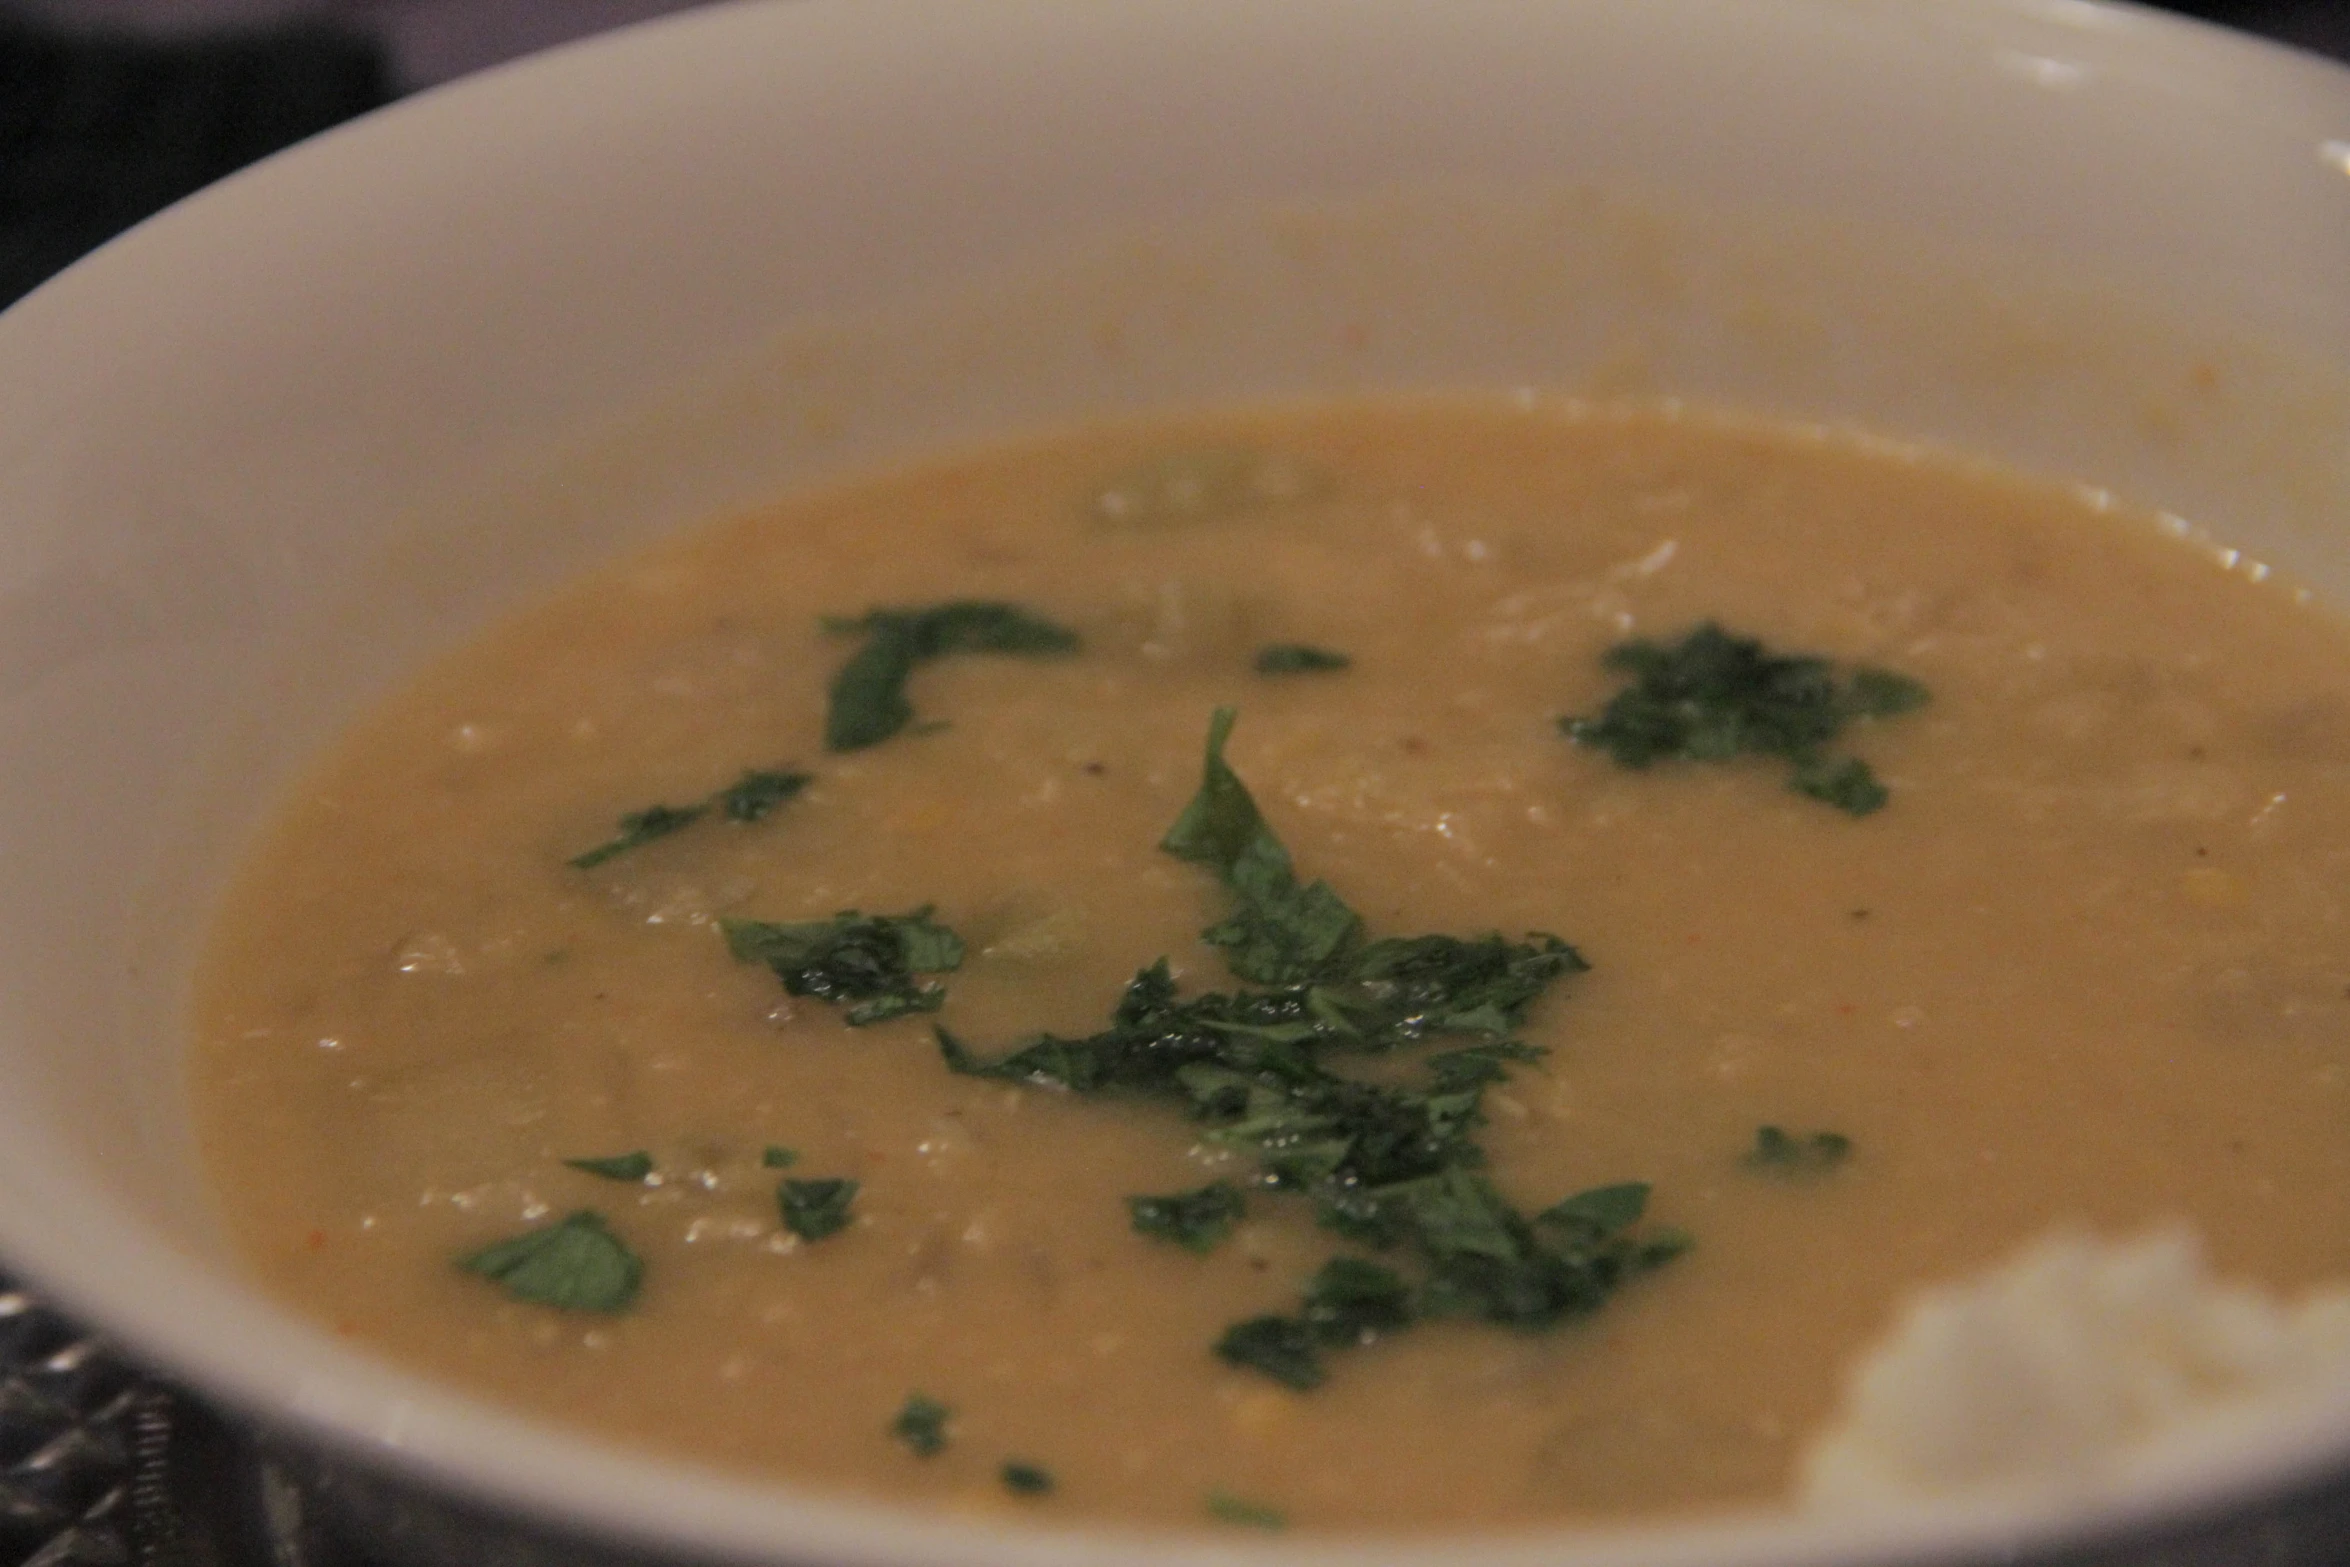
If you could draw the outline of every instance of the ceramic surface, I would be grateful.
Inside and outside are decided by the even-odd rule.
[[[1104,1561],[1551,1564],[2004,1560],[2170,1531],[2350,1467],[2350,1404],[2260,1433],[2157,1488],[2089,1503],[1834,1522],[1770,1516],[1495,1541],[1247,1542],[960,1525],[634,1457],[548,1430],[382,1366],[255,1295],[221,1245],[185,1131],[176,1012],[207,901],[259,809],[336,723],[418,658],[587,560],[665,528],[861,462],[1105,410],[1387,386],[1522,385],[1721,400],[1971,450],[2169,507],[2350,605],[2350,73],[2203,28],[2079,0],[982,0],[720,5],[418,97],[231,180],[117,242],[0,318],[0,1215],[8,1260],[134,1350],[367,1480],[660,1553],[725,1559],[1039,1567]]]

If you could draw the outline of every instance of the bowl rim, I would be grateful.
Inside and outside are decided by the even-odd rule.
[[[1575,1561],[1649,1567],[1926,1561],[2001,1554],[2161,1529],[2350,1468],[2350,1397],[2310,1408],[2262,1433],[2201,1475],[2160,1489],[2096,1499],[2015,1497],[1861,1517],[1758,1508],[1694,1518],[1426,1538],[1330,1532],[1270,1541],[1076,1524],[979,1524],[775,1482],[741,1478],[579,1437],[359,1352],[251,1288],[232,1286],[189,1258],[140,1238],[138,1222],[111,1202],[35,1172],[0,1210],[0,1249],[32,1282],[137,1355],[244,1414],[370,1467],[470,1502],[637,1547],[713,1559],[993,1567],[1073,1567],[1126,1556],[1177,1567],[1262,1559],[1306,1566],[1444,1561],[1454,1567],[1559,1567]],[[96,286],[127,249],[169,246],[184,227],[204,222],[228,187],[259,199],[292,168],[314,172],[392,128],[459,127],[523,87],[569,75],[609,82],[654,44],[678,55],[728,50],[741,30],[791,25],[802,12],[919,11],[941,0],[733,0],[636,24],[424,91],[270,159],[165,211],[61,275],[66,288]],[[1989,18],[2042,18],[2054,9],[2096,18],[2105,38],[2188,40],[2261,69],[2321,67],[2350,89],[2350,70],[2291,47],[2118,0],[1936,0],[1940,6]],[[54,280],[0,317],[1,323],[51,310],[64,295]],[[1441,0],[1376,0],[1394,10],[1439,10]],[[1038,0],[1074,10],[1085,0]]]

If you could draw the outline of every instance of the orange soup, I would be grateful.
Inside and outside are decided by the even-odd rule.
[[[605,568],[446,659],[356,725],[284,805],[228,896],[199,978],[192,1073],[220,1205],[255,1269],[287,1300],[398,1361],[624,1445],[912,1504],[1216,1528],[1501,1526],[1701,1509],[1780,1496],[1851,1359],[1920,1283],[1977,1268],[2056,1224],[2195,1223],[2222,1267],[2282,1289],[2350,1271],[2350,682],[2344,628],[2194,543],[2053,486],[1836,435],[1662,410],[1459,400],[1339,404],[1087,429],[875,476],[721,524]]]

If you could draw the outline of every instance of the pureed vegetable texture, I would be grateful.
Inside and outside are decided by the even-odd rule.
[[[2350,849],[2350,716],[2342,629],[2143,526],[2020,482],[1799,433],[1639,411],[1375,404],[1092,431],[878,479],[727,525],[602,572],[445,663],[353,731],[272,829],[229,899],[200,979],[194,1076],[228,1219],[267,1280],[345,1333],[500,1398],[640,1444],[768,1474],[1040,1519],[1117,1516],[1217,1530],[1518,1524],[1770,1497],[1852,1356],[1917,1284],[1973,1269],[2054,1223],[2194,1218],[2225,1266],[2285,1288],[2350,1268],[2350,967],[2337,902]]]

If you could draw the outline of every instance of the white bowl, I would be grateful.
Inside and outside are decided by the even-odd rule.
[[[184,978],[211,894],[258,811],[323,735],[402,669],[547,581],[634,538],[880,455],[1110,410],[1289,392],[1453,383],[1635,390],[1747,405],[1966,449],[2166,506],[2350,601],[2350,72],[2148,12],[2059,0],[816,0],[718,7],[561,52],[400,105],[210,190],[97,254],[0,319],[0,1221],[7,1260],[146,1357],[382,1488],[448,1498],[469,1518],[530,1520],[658,1555],[916,1564],[1268,1561],[1729,1564],[2006,1559],[2097,1541],[2122,1560],[2155,1535],[2226,1544],[2325,1514],[2271,1503],[2350,1472],[2350,1406],[2256,1433],[2159,1493],[1853,1523],[1769,1515],[1495,1540],[1243,1543],[960,1524],[638,1457],[549,1429],[372,1360],[255,1292],[225,1247],[195,1167],[179,1066]]]

